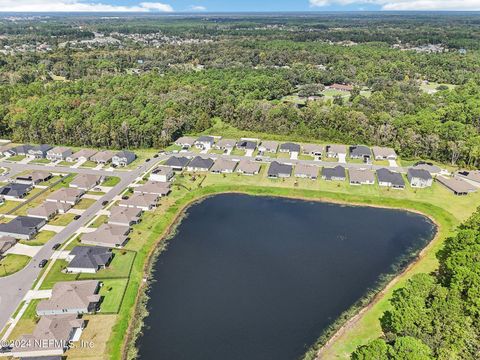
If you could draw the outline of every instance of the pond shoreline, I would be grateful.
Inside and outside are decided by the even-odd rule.
[[[121,354],[123,359],[131,358],[132,353],[136,353],[136,340],[143,327],[143,320],[148,314],[146,307],[148,297],[147,293],[150,283],[147,279],[151,276],[153,263],[166,247],[166,243],[175,233],[176,229],[183,219],[189,207],[210,197],[221,194],[242,194],[254,196],[264,196],[279,197],[298,200],[329,203],[349,206],[368,207],[401,210],[422,215],[428,218],[436,227],[436,234],[432,239],[419,253],[418,257],[399,273],[394,276],[375,296],[367,305],[361,308],[349,319],[338,328],[325,344],[331,344],[339,335],[341,331],[346,329],[347,325],[357,321],[366,312],[385,295],[385,292],[397,283],[399,279],[409,272],[414,265],[422,260],[425,255],[441,237],[440,224],[432,214],[407,206],[400,204],[406,202],[412,205],[422,205],[429,209],[433,207],[426,203],[390,199],[392,203],[399,203],[394,205],[387,205],[371,202],[373,199],[348,200],[335,198],[338,194],[325,192],[284,189],[297,194],[283,194],[275,189],[247,186],[242,189],[238,187],[231,189],[220,186],[212,186],[206,189],[206,193],[196,190],[192,191],[192,199],[188,199],[180,206],[172,220],[155,242],[151,248],[144,264],[144,279],[138,289],[134,307],[135,311],[132,315],[135,321],[130,322],[124,338]],[[353,198],[348,194],[339,194],[345,198]],[[181,203],[185,200],[185,196],[176,201]],[[308,193],[313,196],[305,196],[300,193]],[[446,215],[453,216],[440,209]]]

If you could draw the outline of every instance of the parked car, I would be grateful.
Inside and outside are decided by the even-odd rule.
[[[60,248],[61,244],[60,243],[56,243],[52,248],[54,250],[58,250],[56,249]]]
[[[129,199],[129,196],[125,195],[123,197],[122,195],[122,200],[125,200]]]
[[[152,156],[155,158],[158,158],[159,156],[160,155],[156,154]]]
[[[41,260],[39,264],[39,268],[44,268],[45,266],[48,262],[48,260],[46,259],[42,259],[44,260]]]
[[[152,160],[149,158],[148,158],[144,161],[149,162]]]
[[[78,220],[81,216],[79,215],[75,215],[74,218],[74,220]]]
[[[106,200],[102,202],[102,206],[106,206],[108,203],[108,201]]]

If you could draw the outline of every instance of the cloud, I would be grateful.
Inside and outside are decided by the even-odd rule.
[[[142,2],[137,5],[127,6],[106,4],[104,3],[85,0],[4,0],[0,0],[0,12],[152,12],[156,11],[163,12],[174,12],[173,8],[170,5],[158,2]]]
[[[343,6],[350,5],[377,5],[383,10],[391,10],[389,11],[400,10],[418,11],[427,10],[453,10],[476,11],[480,10],[480,0],[309,0],[310,6],[313,7],[324,7],[332,5],[339,5]]]
[[[190,11],[205,11],[208,9],[204,6],[198,5],[192,5],[187,9]]]

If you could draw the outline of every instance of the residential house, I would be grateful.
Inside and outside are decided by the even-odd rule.
[[[170,187],[170,183],[166,182],[159,182],[149,181],[144,184],[134,188],[134,194],[151,194],[159,196],[167,196],[170,192],[171,191]]]
[[[437,176],[436,179],[437,181],[451,191],[456,195],[460,196],[469,194],[477,191],[477,187],[458,177],[451,177]]]
[[[348,92],[352,91],[354,87],[352,85],[348,84],[343,84],[335,83],[326,87],[329,89],[340,91]]]
[[[77,204],[80,201],[81,197],[85,192],[84,190],[73,188],[60,188],[54,192],[49,195],[46,199],[46,201],[51,202],[62,203],[69,204],[73,206]]]
[[[136,154],[130,151],[123,150],[116,153],[112,158],[112,164],[116,166],[124,167],[128,165],[133,162],[136,158]]]
[[[364,163],[370,163],[371,161],[372,156],[370,148],[366,146],[362,145],[354,145],[356,146],[351,146],[349,150],[350,152],[350,158],[353,159],[359,159],[363,160]]]
[[[25,175],[20,175],[15,178],[15,182],[21,184],[31,185],[32,186],[40,183],[46,181],[50,180],[53,176],[51,173],[44,171],[33,171]]]
[[[375,160],[395,160],[397,159],[397,155],[394,149],[389,147],[385,147],[373,146],[372,149]]]
[[[250,176],[258,174],[261,168],[261,164],[252,161],[243,159],[244,160],[240,160],[236,169],[237,172],[246,175],[250,175]]]
[[[284,153],[297,154],[297,155],[299,154],[301,150],[301,146],[299,144],[293,143],[284,143],[280,145],[279,151]]]
[[[480,187],[480,171],[478,170],[474,170],[470,171],[458,171],[455,176],[462,179],[463,180],[474,186],[479,187]]]
[[[71,155],[72,155],[72,150],[66,147],[64,147],[58,146],[60,147],[55,147],[47,152],[46,158],[49,160],[54,161],[58,161],[67,160],[65,159]]]
[[[190,159],[186,157],[180,157],[172,156],[165,162],[165,166],[167,166],[171,168],[176,171],[181,171],[186,168],[190,161]]]
[[[237,165],[237,161],[230,160],[221,158],[220,158],[215,161],[215,162],[210,171],[213,173],[222,174],[229,173],[233,173]]]
[[[291,176],[292,170],[292,166],[288,164],[278,163],[280,162],[274,161],[272,163],[271,161],[268,171],[268,177],[271,178],[287,178]]]
[[[53,285],[52,293],[50,298],[39,302],[37,306],[36,312],[38,316],[73,314],[84,314],[96,312],[99,308],[101,296],[98,294],[101,286],[100,282],[96,280],[85,280],[83,281],[72,281],[58,282]]]
[[[44,219],[48,221],[49,220],[53,218],[58,214],[59,210],[57,204],[53,202],[49,202],[45,201],[45,202],[38,206],[33,208],[29,208],[27,211],[28,216],[33,217]]]
[[[1,260],[3,255],[11,248],[15,245],[17,241],[14,237],[8,236],[4,236],[0,237],[0,260]]]
[[[390,187],[394,189],[404,189],[405,187],[405,182],[401,174],[397,172],[394,172],[390,170],[385,168],[381,168],[376,170],[379,186],[388,187]]]
[[[89,174],[83,173],[85,174],[79,174],[70,182],[69,186],[70,188],[74,188],[85,191],[88,191],[101,183],[104,179],[103,177],[99,175]]]
[[[75,246],[70,252],[66,258],[66,261],[69,262],[67,266],[66,271],[70,273],[95,273],[100,270],[107,268],[113,258],[113,253],[109,248],[94,246]]]
[[[318,167],[314,165],[309,165],[300,163],[295,166],[294,172],[294,176],[300,178],[318,179],[319,168]]]
[[[46,158],[48,151],[50,151],[53,147],[47,144],[42,144],[40,145],[31,147],[28,151],[27,156],[28,157],[38,159],[42,159]]]
[[[194,143],[197,148],[204,150],[210,150],[213,146],[215,141],[213,137],[211,136],[200,136]]]
[[[8,149],[3,152],[3,155],[8,157],[13,156],[26,156],[28,155],[28,151],[33,147],[30,145],[20,145]]]
[[[425,170],[429,172],[433,177],[442,173],[442,169],[438,166],[437,166],[432,163],[428,162],[421,161],[416,163],[415,163],[413,167],[414,169]]]
[[[151,210],[157,206],[159,198],[159,196],[154,194],[140,193],[135,193],[127,199],[120,201],[119,206],[123,207],[132,208],[137,208],[146,211]]]
[[[230,151],[235,148],[235,147],[237,143],[235,140],[231,139],[220,139],[213,147],[216,149],[226,151]]]
[[[85,326],[85,321],[79,318],[74,314],[61,314],[55,315],[42,316],[36,324],[32,334],[24,335],[14,341],[14,345],[9,355],[13,356],[17,358],[28,359],[57,360],[57,355],[60,360],[63,354],[71,345],[71,341],[81,333]]]
[[[325,150],[323,145],[315,144],[305,144],[302,146],[302,150],[303,154],[312,156],[317,157],[321,157],[323,154]]]
[[[339,165],[332,168],[326,167],[325,166],[322,170],[322,179],[329,181],[345,181],[346,179],[346,172],[344,167]]]
[[[254,152],[253,151],[257,148],[257,142],[252,140],[247,140],[241,139],[243,140],[238,141],[236,145],[237,148],[241,150]]]
[[[110,209],[110,215],[108,221],[109,224],[114,225],[127,226],[131,226],[140,222],[141,220],[142,210],[138,208],[130,208],[118,206],[115,206]]]
[[[375,182],[375,174],[372,170],[364,169],[358,169],[353,168],[349,169],[349,179],[350,185],[373,185]]]
[[[90,160],[98,164],[100,164],[104,165],[112,161],[113,156],[114,158],[115,152],[107,150],[104,151],[100,151],[90,157]]]
[[[203,158],[199,156],[197,156],[191,160],[188,164],[187,167],[187,171],[193,172],[197,172],[208,171],[213,166],[214,162],[211,158]]]
[[[32,188],[32,186],[27,184],[17,183],[11,183],[0,188],[0,196],[2,196],[6,199],[21,199],[25,197]]]
[[[346,156],[347,152],[347,147],[344,145],[337,144],[333,144],[331,145],[327,145],[326,148],[326,154],[328,158],[337,158]]]
[[[195,138],[183,136],[183,137],[178,138],[175,142],[175,145],[182,147],[184,149],[188,149],[192,147],[195,143]]]
[[[18,239],[29,240],[33,238],[46,223],[47,222],[43,219],[27,216],[18,216],[6,223],[0,223],[0,236],[8,236],[13,237]]]
[[[430,173],[426,170],[421,169],[409,168],[407,172],[407,177],[409,181],[411,186],[417,188],[423,188],[432,186],[433,180],[433,179]]]
[[[128,235],[130,231],[130,226],[125,226],[109,224],[103,224],[98,228],[92,232],[82,234],[81,238],[81,242],[88,245],[104,247],[113,248],[120,248],[124,246],[128,240]]]
[[[84,162],[90,160],[97,152],[96,150],[90,149],[81,149],[66,158],[66,161],[71,162],[76,162],[80,161]]]
[[[258,148],[259,152],[265,153],[263,152],[273,153],[277,153],[278,147],[279,147],[279,143],[275,141],[262,141]]]
[[[171,180],[174,176],[174,172],[172,168],[167,166],[158,166],[150,173],[149,177],[150,181],[163,182],[167,182]]]

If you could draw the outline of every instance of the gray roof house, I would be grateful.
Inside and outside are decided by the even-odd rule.
[[[159,195],[146,193],[135,193],[127,199],[119,201],[119,206],[123,207],[132,208],[137,208],[146,211],[150,210],[156,207],[159,199]]]
[[[81,238],[81,242],[84,244],[103,247],[114,248],[118,248],[123,247],[128,240],[128,235],[130,231],[130,227],[126,226],[107,224],[103,224],[98,228],[92,232],[82,234]]]
[[[319,169],[318,167],[314,165],[309,165],[300,163],[295,166],[294,172],[294,176],[297,177],[302,178],[317,179],[318,177]]]
[[[301,150],[301,146],[299,144],[293,143],[282,143],[280,146],[279,150],[280,152],[295,153],[299,154]]]
[[[349,179],[350,185],[371,185],[375,183],[375,174],[372,170],[364,169],[358,169],[353,168],[349,169]]]
[[[304,154],[318,157],[322,156],[325,150],[323,145],[315,144],[304,144],[302,147],[302,151]]]
[[[214,137],[210,136],[200,136],[194,143],[197,148],[205,150],[211,149],[215,142]]]
[[[254,175],[258,174],[261,168],[260,164],[249,160],[243,159],[238,163],[238,165],[236,171],[239,173],[246,175]]]
[[[275,141],[262,141],[260,145],[259,144],[258,149],[261,153],[262,152],[276,153],[278,149],[279,143]]]
[[[71,250],[66,259],[69,263],[66,270],[71,273],[95,273],[100,270],[106,268],[110,263],[113,257],[113,252],[109,249],[104,247],[90,246],[76,246]]]
[[[97,151],[92,149],[82,149],[78,151],[67,157],[66,160],[70,162],[84,161],[88,161],[89,160],[97,153]]]
[[[245,150],[255,150],[257,147],[257,143],[256,141],[248,140],[241,140],[237,142],[236,146],[238,149]]]
[[[175,142],[175,145],[180,146],[183,148],[189,148],[193,146],[195,142],[195,139],[196,138],[183,136],[183,137],[178,138]]]
[[[209,171],[209,169],[213,166],[214,162],[211,158],[203,158],[199,156],[197,156],[191,160],[188,164],[187,167],[187,171],[194,171],[192,172],[201,171]]]
[[[82,330],[85,326],[85,321],[81,319],[75,314],[63,314],[61,315],[54,315],[42,316],[36,324],[32,334],[23,335],[14,342],[14,346],[10,355],[17,358],[35,360],[35,359],[48,360],[57,360],[63,358],[63,354],[69,347],[77,331]]]
[[[115,154],[115,152],[108,150],[104,150],[106,151],[100,151],[95,154],[91,156],[90,160],[97,163],[98,164],[106,164],[110,162]]]
[[[112,164],[116,166],[126,166],[133,162],[136,158],[136,154],[130,151],[123,150],[116,153],[112,158]]]
[[[371,152],[370,148],[364,145],[355,145],[350,147],[349,152],[350,150],[350,158],[353,159],[360,159],[364,161],[365,163],[369,163],[371,160],[372,155]]]
[[[271,161],[267,174],[269,178],[286,178],[291,176],[292,172],[292,166],[288,164],[278,163],[280,162],[274,161],[272,163]]]
[[[180,171],[186,168],[190,161],[190,159],[186,157],[180,157],[172,156],[165,162],[165,166],[167,166],[173,169],[174,170]]]
[[[397,159],[397,155],[394,149],[389,147],[385,147],[373,146],[372,149],[374,156],[375,160],[395,160]]]
[[[28,155],[28,151],[33,147],[30,145],[20,145],[8,149],[3,152],[3,155],[8,156],[26,156]]]
[[[47,300],[42,300],[38,303],[36,311],[38,316],[52,315],[75,314],[82,314],[96,312],[99,308],[101,297],[98,293],[101,286],[100,282],[96,280],[85,280],[83,281],[69,281],[56,283],[53,287],[51,297]]]
[[[51,219],[58,214],[59,210],[57,204],[53,202],[49,202],[45,201],[45,202],[38,206],[33,208],[29,208],[27,211],[28,216],[33,217],[41,218],[42,219],[49,220]]]
[[[389,187],[396,189],[404,189],[405,187],[405,183],[403,178],[401,174],[397,172],[394,172],[386,168],[376,169],[377,179],[378,177],[378,182],[380,186]]]
[[[46,159],[53,161],[65,160],[68,156],[72,155],[72,150],[66,147],[64,147],[58,146],[60,147],[55,147],[47,151]]]
[[[332,168],[324,167],[322,170],[322,179],[329,181],[344,181],[346,178],[346,172],[344,167],[339,165],[337,166]]]
[[[415,165],[411,168],[422,170],[425,170],[429,172],[432,176],[440,174],[442,171],[442,169],[440,167],[428,162],[421,161],[414,164]]]
[[[237,165],[236,161],[220,158],[215,161],[215,162],[210,171],[213,173],[219,174],[224,173],[233,173]]]
[[[79,174],[70,182],[69,187],[74,188],[81,189],[79,190],[87,191],[93,188],[98,185],[103,181],[103,177],[99,175],[89,174]]]
[[[34,185],[44,181],[47,181],[52,178],[52,174],[48,172],[44,171],[33,171],[28,174],[24,175],[20,175],[15,178],[15,182],[21,184],[23,184]]]
[[[174,172],[172,168],[167,166],[158,166],[150,173],[149,178],[152,181],[163,182],[167,182],[171,180],[174,176]]]
[[[474,186],[479,187],[480,187],[480,171],[478,170],[474,170],[470,171],[458,171],[455,176],[462,179],[467,182]]]
[[[109,224],[116,225],[127,226],[131,226],[140,222],[141,220],[142,210],[138,208],[130,208],[118,206],[115,206],[110,209],[110,215],[108,221]]]
[[[46,224],[46,220],[39,218],[27,216],[18,216],[7,223],[0,223],[0,236],[9,236],[20,239],[28,240],[34,237],[42,227]]]
[[[9,198],[14,199],[20,199],[25,197],[32,188],[32,186],[27,184],[17,183],[11,183],[0,188],[0,195],[7,199]]]
[[[470,193],[477,191],[477,187],[471,184],[460,178],[456,177],[450,178],[452,177],[437,176],[436,179],[437,181],[455,194],[459,196],[463,195],[467,195]]]
[[[432,186],[433,180],[433,179],[430,173],[426,170],[421,169],[409,168],[407,172],[407,177],[409,181],[411,186],[417,188],[423,188]]]
[[[161,182],[149,181],[144,184],[134,188],[134,194],[153,194],[159,196],[164,196],[168,195],[171,191],[170,187],[170,183],[166,182]]]
[[[337,144],[333,144],[331,145],[327,145],[326,148],[326,153],[327,157],[332,158],[337,158],[341,155],[346,155],[347,153],[347,147],[344,145]]]
[[[214,146],[214,148],[221,150],[224,150],[233,149],[236,145],[237,144],[236,140],[232,139],[220,139]]]
[[[28,150],[28,152],[27,156],[30,157],[40,159],[46,158],[47,154],[48,151],[52,149],[52,146],[51,146],[47,144],[40,144],[42,145],[34,146]]]

